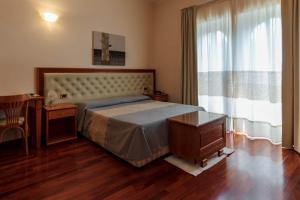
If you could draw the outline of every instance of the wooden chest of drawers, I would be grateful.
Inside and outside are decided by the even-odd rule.
[[[170,151],[175,154],[179,156],[188,160],[192,160],[196,162],[201,162],[202,167],[206,166],[208,157],[217,152],[219,153],[219,157],[223,153],[222,149],[226,146],[226,116],[199,111],[174,117],[169,119],[169,139]]]

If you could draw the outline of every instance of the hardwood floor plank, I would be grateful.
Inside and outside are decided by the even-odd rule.
[[[290,150],[282,150],[280,146],[275,146],[264,140],[252,141],[243,136],[229,134],[227,146],[236,148],[236,152],[196,178],[186,173],[166,162],[161,158],[139,169],[133,167],[94,144],[83,138],[36,151],[32,150],[27,158],[23,153],[22,148],[18,142],[9,143],[0,145],[0,199],[101,199],[111,200],[118,199],[215,199],[261,199],[265,200],[272,199],[300,199],[300,155]]]

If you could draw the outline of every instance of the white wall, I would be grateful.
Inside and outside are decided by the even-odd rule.
[[[203,3],[210,1],[208,0],[161,0],[154,4],[152,35],[151,40],[151,60],[150,64],[155,67],[157,71],[158,85],[158,89],[162,90],[169,94],[171,101],[181,102],[181,9],[191,6],[195,5],[199,5]]]
[[[0,95],[9,95],[19,93],[29,93],[34,92],[34,67],[92,67],[92,30],[100,31],[122,35],[126,36],[126,54],[127,52],[126,65],[127,68],[148,68],[149,54],[149,44],[151,17],[151,6],[147,0],[0,0]],[[40,14],[43,11],[54,11],[60,15],[60,19],[54,24],[47,23],[41,19]]]

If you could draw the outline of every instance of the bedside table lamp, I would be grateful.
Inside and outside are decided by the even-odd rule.
[[[153,92],[150,88],[146,87],[144,87],[144,89],[143,94],[146,95],[152,94]]]
[[[49,90],[47,94],[48,101],[49,105],[53,105],[56,99],[57,101],[58,98],[58,94],[53,90]]]

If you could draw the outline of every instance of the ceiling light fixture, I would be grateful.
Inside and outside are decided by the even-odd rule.
[[[42,16],[45,21],[53,23],[57,21],[59,17],[57,14],[49,12],[45,12],[41,14],[43,15]]]

